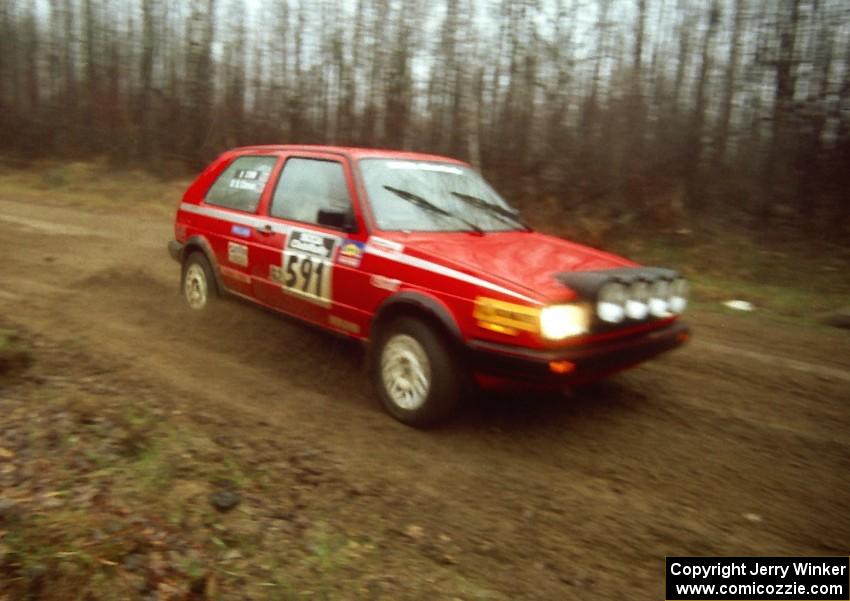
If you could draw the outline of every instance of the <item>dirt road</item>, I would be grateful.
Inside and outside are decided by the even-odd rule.
[[[664,555],[846,555],[850,550],[850,339],[845,332],[780,324],[749,316],[692,313],[695,338],[691,345],[582,394],[564,398],[492,398],[473,402],[449,427],[423,434],[396,423],[379,411],[364,376],[358,347],[242,303],[228,303],[216,324],[188,319],[177,291],[178,268],[164,249],[172,231],[169,214],[123,216],[59,207],[36,207],[4,199],[0,204],[0,311],[11,321],[59,341],[75,341],[96,356],[121,358],[127,373],[172,396],[185,412],[200,407],[221,416],[248,416],[274,428],[282,439],[311,440],[331,456],[350,480],[382,492],[350,503],[340,501],[332,518],[350,527],[397,532],[415,525],[414,535],[447,542],[450,557],[422,560],[433,576],[414,574],[421,598],[439,598],[450,580],[458,598],[530,599],[663,598]],[[394,548],[399,539],[386,538],[384,570],[406,576]],[[252,431],[245,430],[242,443],[252,445]]]

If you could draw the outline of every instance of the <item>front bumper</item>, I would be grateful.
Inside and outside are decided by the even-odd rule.
[[[689,337],[689,327],[677,320],[660,328],[587,344],[550,350],[538,350],[474,340],[467,343],[471,367],[479,373],[507,378],[566,384],[588,382],[635,365],[659,354],[682,345]]]

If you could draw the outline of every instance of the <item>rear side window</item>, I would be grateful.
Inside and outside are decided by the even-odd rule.
[[[317,223],[319,210],[351,211],[351,203],[342,164],[334,161],[300,158],[291,158],[286,162],[273,196],[270,212],[271,216],[308,223]]]
[[[264,188],[278,158],[265,156],[261,157],[246,156],[237,158],[226,168],[207,192],[205,203],[248,212],[255,212]]]

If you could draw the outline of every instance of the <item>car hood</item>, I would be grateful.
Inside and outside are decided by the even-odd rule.
[[[602,270],[637,265],[629,260],[559,238],[534,232],[499,232],[480,235],[463,233],[417,233],[382,235],[404,245],[406,253],[466,272],[524,294],[528,293],[546,302],[573,300],[575,293],[554,278],[555,274],[574,271]]]

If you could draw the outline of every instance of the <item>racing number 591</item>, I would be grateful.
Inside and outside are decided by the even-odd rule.
[[[298,290],[308,294],[312,294],[318,297],[323,297],[322,291],[323,275],[325,267],[325,263],[320,259],[315,260],[309,256],[296,254],[292,253],[287,258],[285,269],[286,274],[285,287]]]

